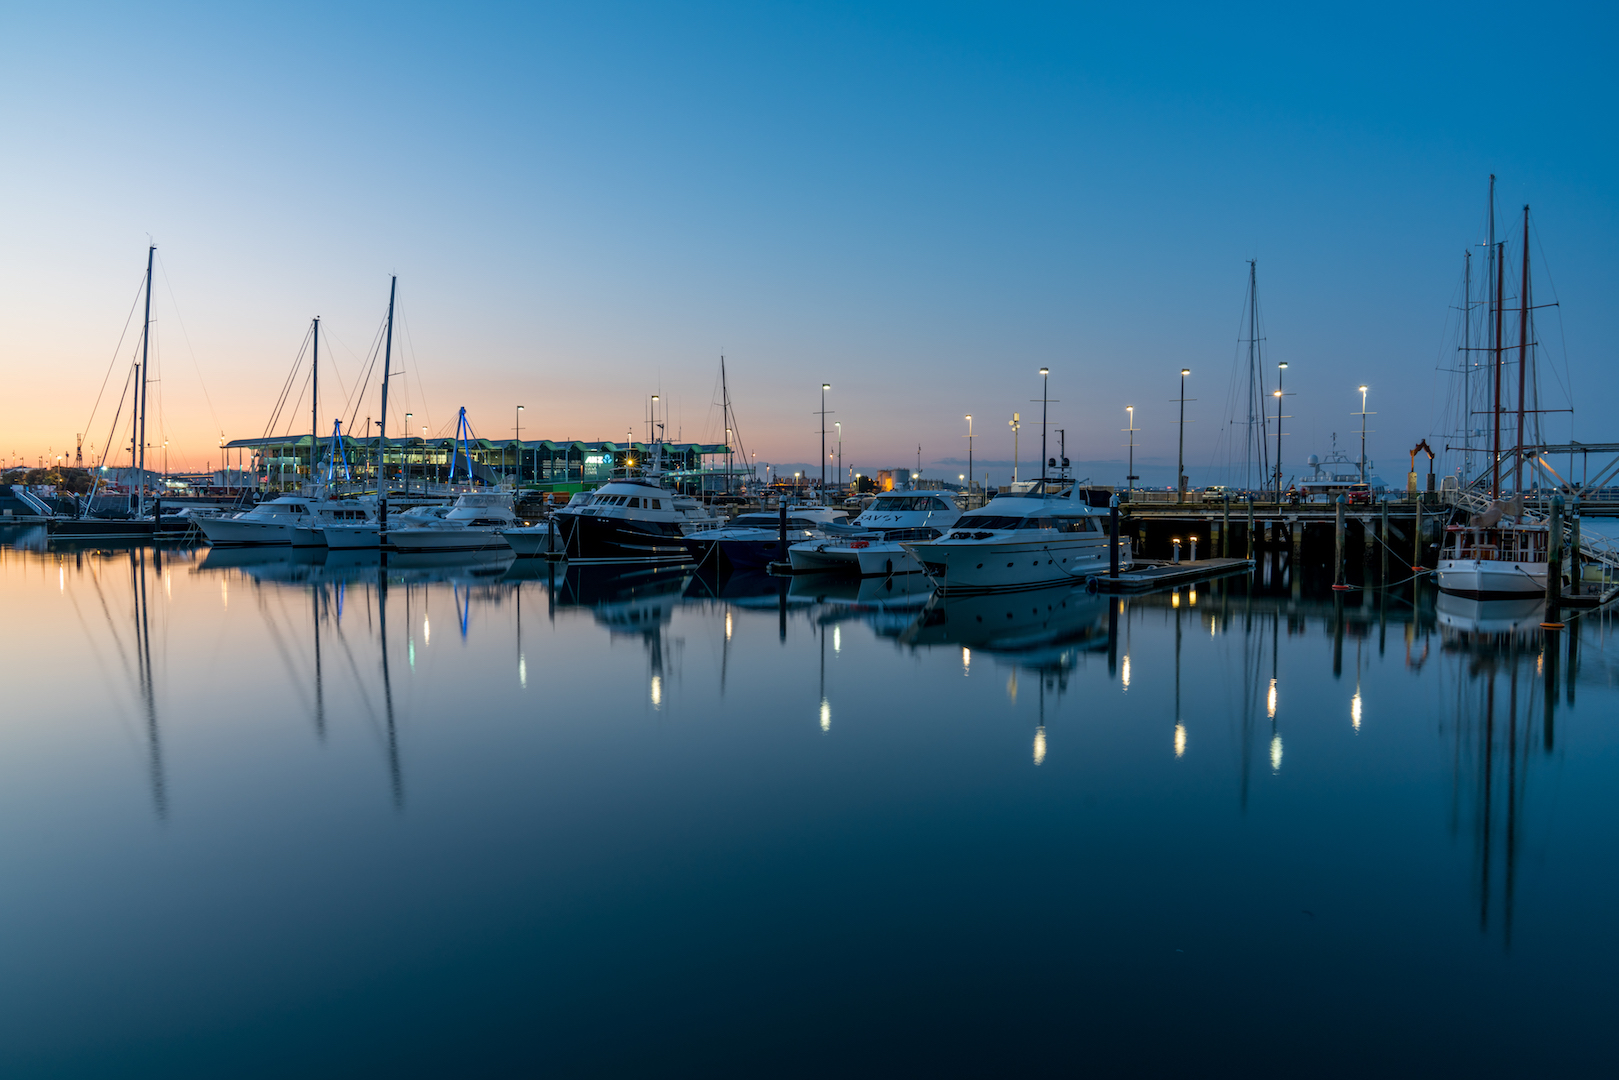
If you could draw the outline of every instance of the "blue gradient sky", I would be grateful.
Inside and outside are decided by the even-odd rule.
[[[389,272],[400,274],[409,408],[441,429],[464,404],[481,434],[507,435],[520,402],[527,435],[619,439],[661,387],[674,436],[717,439],[716,357],[726,351],[744,440],[761,462],[815,462],[817,386],[830,380],[847,462],[865,470],[922,459],[932,473],[962,472],[966,412],[976,414],[980,463],[1011,458],[1010,414],[1037,415],[1038,367],[1048,365],[1072,456],[1103,482],[1122,479],[1124,405],[1137,405],[1142,474],[1170,483],[1178,368],[1194,368],[1187,457],[1194,484],[1220,463],[1248,258],[1257,258],[1271,360],[1289,361],[1289,465],[1355,426],[1356,384],[1371,384],[1378,471],[1397,481],[1414,440],[1439,432],[1450,315],[1465,247],[1481,238],[1487,174],[1497,172],[1506,214],[1532,202],[1549,269],[1536,296],[1562,302],[1542,336],[1565,348],[1579,400],[1575,437],[1619,439],[1608,413],[1617,388],[1614,20],[1611,7],[1565,7],[1551,20],[1518,6],[1273,8],[1237,16],[1198,5],[1131,14],[1101,7],[817,3],[486,7],[8,7],[0,17],[0,199],[7,225],[0,263],[0,453],[36,457],[82,430],[138,283],[148,233],[160,244],[157,303],[163,418],[175,464],[201,465],[219,436],[259,435],[311,316],[320,313],[336,342],[362,353],[382,316]],[[358,364],[339,347],[338,370],[351,381]],[[105,442],[105,407],[89,438]]]

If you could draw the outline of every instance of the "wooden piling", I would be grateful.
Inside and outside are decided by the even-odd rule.
[[[1223,505],[1220,538],[1220,554],[1222,558],[1229,557],[1230,499],[1229,491],[1223,495]]]
[[[1387,585],[1388,575],[1388,555],[1390,538],[1388,504],[1386,498],[1381,504],[1380,541],[1380,583]]]
[[[1335,533],[1334,578],[1333,589],[1342,591],[1347,588],[1344,579],[1345,545],[1345,500],[1341,494],[1335,501]]]

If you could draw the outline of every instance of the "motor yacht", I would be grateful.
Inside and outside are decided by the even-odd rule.
[[[616,478],[592,492],[576,494],[568,504],[554,511],[548,523],[557,530],[556,550],[575,563],[650,562],[682,562],[691,557],[682,540],[687,534],[719,524],[719,518],[691,496],[683,495],[649,477]]]
[[[508,547],[501,532],[519,524],[512,508],[513,495],[508,492],[470,492],[460,496],[441,518],[426,518],[410,521],[407,514],[401,514],[386,532],[385,538],[388,548],[401,553],[469,551]]]
[[[1108,510],[1086,504],[1083,491],[1066,480],[1042,479],[1027,492],[995,498],[983,507],[964,512],[944,535],[932,541],[900,541],[941,592],[958,593],[1004,591],[1042,588],[1066,582],[1083,582],[1109,568]],[[1119,539],[1120,569],[1132,565],[1128,540]]]
[[[781,528],[780,510],[741,514],[722,526],[690,533],[683,541],[693,560],[702,563],[714,558],[719,569],[763,569],[780,556]],[[799,505],[787,507],[787,542],[788,546],[825,539],[831,535],[830,528],[848,524],[847,510],[822,506]]]
[[[326,525],[321,529],[323,540],[329,550],[342,551],[368,550],[377,552],[382,546],[382,535],[379,521],[374,516],[370,521],[356,522],[337,522]],[[451,509],[450,505],[430,504],[413,507],[390,515],[390,525],[394,528],[412,528],[443,519]]]
[[[929,492],[901,491],[880,493],[846,528],[831,527],[832,536],[794,543],[787,552],[794,572],[835,572],[865,576],[920,572],[922,567],[901,543],[936,539],[960,518],[962,512],[946,491]]]
[[[371,504],[354,500],[331,500],[290,495],[282,495],[243,512],[226,516],[194,518],[195,522],[213,545],[292,544],[295,530],[321,529],[330,524],[357,523],[375,519],[375,508]]]

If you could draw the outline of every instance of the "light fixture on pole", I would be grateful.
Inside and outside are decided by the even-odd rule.
[[[656,441],[657,435],[657,410],[660,399],[659,395],[653,394],[650,399],[649,428],[649,434],[648,443],[650,444]]]
[[[1283,386],[1283,374],[1289,365],[1284,361],[1278,363],[1278,388],[1274,393],[1277,403],[1277,430],[1276,435],[1277,443],[1275,476],[1276,488],[1276,499],[1279,504],[1282,498],[1283,471],[1282,466],[1282,422],[1284,418],[1282,411],[1284,393]]]
[[[1185,381],[1190,372],[1190,368],[1182,368],[1180,373],[1181,379],[1178,464],[1176,489],[1178,502],[1184,502],[1186,493],[1186,477],[1184,469],[1184,445],[1185,405],[1187,399],[1185,393]]]
[[[841,454],[841,422],[835,422],[837,451],[836,452],[837,467],[834,475],[841,480],[843,474],[843,470]]]
[[[820,411],[821,421],[820,431],[821,439],[821,489],[824,496],[826,481],[826,463],[827,459],[826,446],[826,439],[825,416],[828,412],[825,408],[825,394],[831,387],[830,383],[822,382],[821,387],[821,407]]]
[[[1045,481],[1047,462],[1047,427],[1049,395],[1049,368],[1043,367],[1039,370],[1043,380],[1042,409],[1041,442],[1041,480]]]
[[[1129,459],[1127,477],[1127,496],[1133,492],[1134,481],[1139,478],[1133,474],[1133,454],[1134,434],[1137,429],[1134,424],[1133,411],[1133,406],[1127,406],[1128,424],[1127,431],[1129,435]]]
[[[1368,386],[1362,385],[1357,388],[1362,396],[1362,409],[1360,414],[1362,421],[1360,463],[1359,461],[1360,483],[1367,484],[1367,461],[1366,454],[1367,416],[1372,415],[1366,410]]]

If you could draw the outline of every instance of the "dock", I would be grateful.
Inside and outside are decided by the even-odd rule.
[[[1128,571],[1122,571],[1115,577],[1104,573],[1092,579],[1098,592],[1114,594],[1151,591],[1247,571],[1254,565],[1252,559],[1244,558],[1215,557],[1206,559],[1175,562],[1155,561],[1143,564],[1139,562]]]

